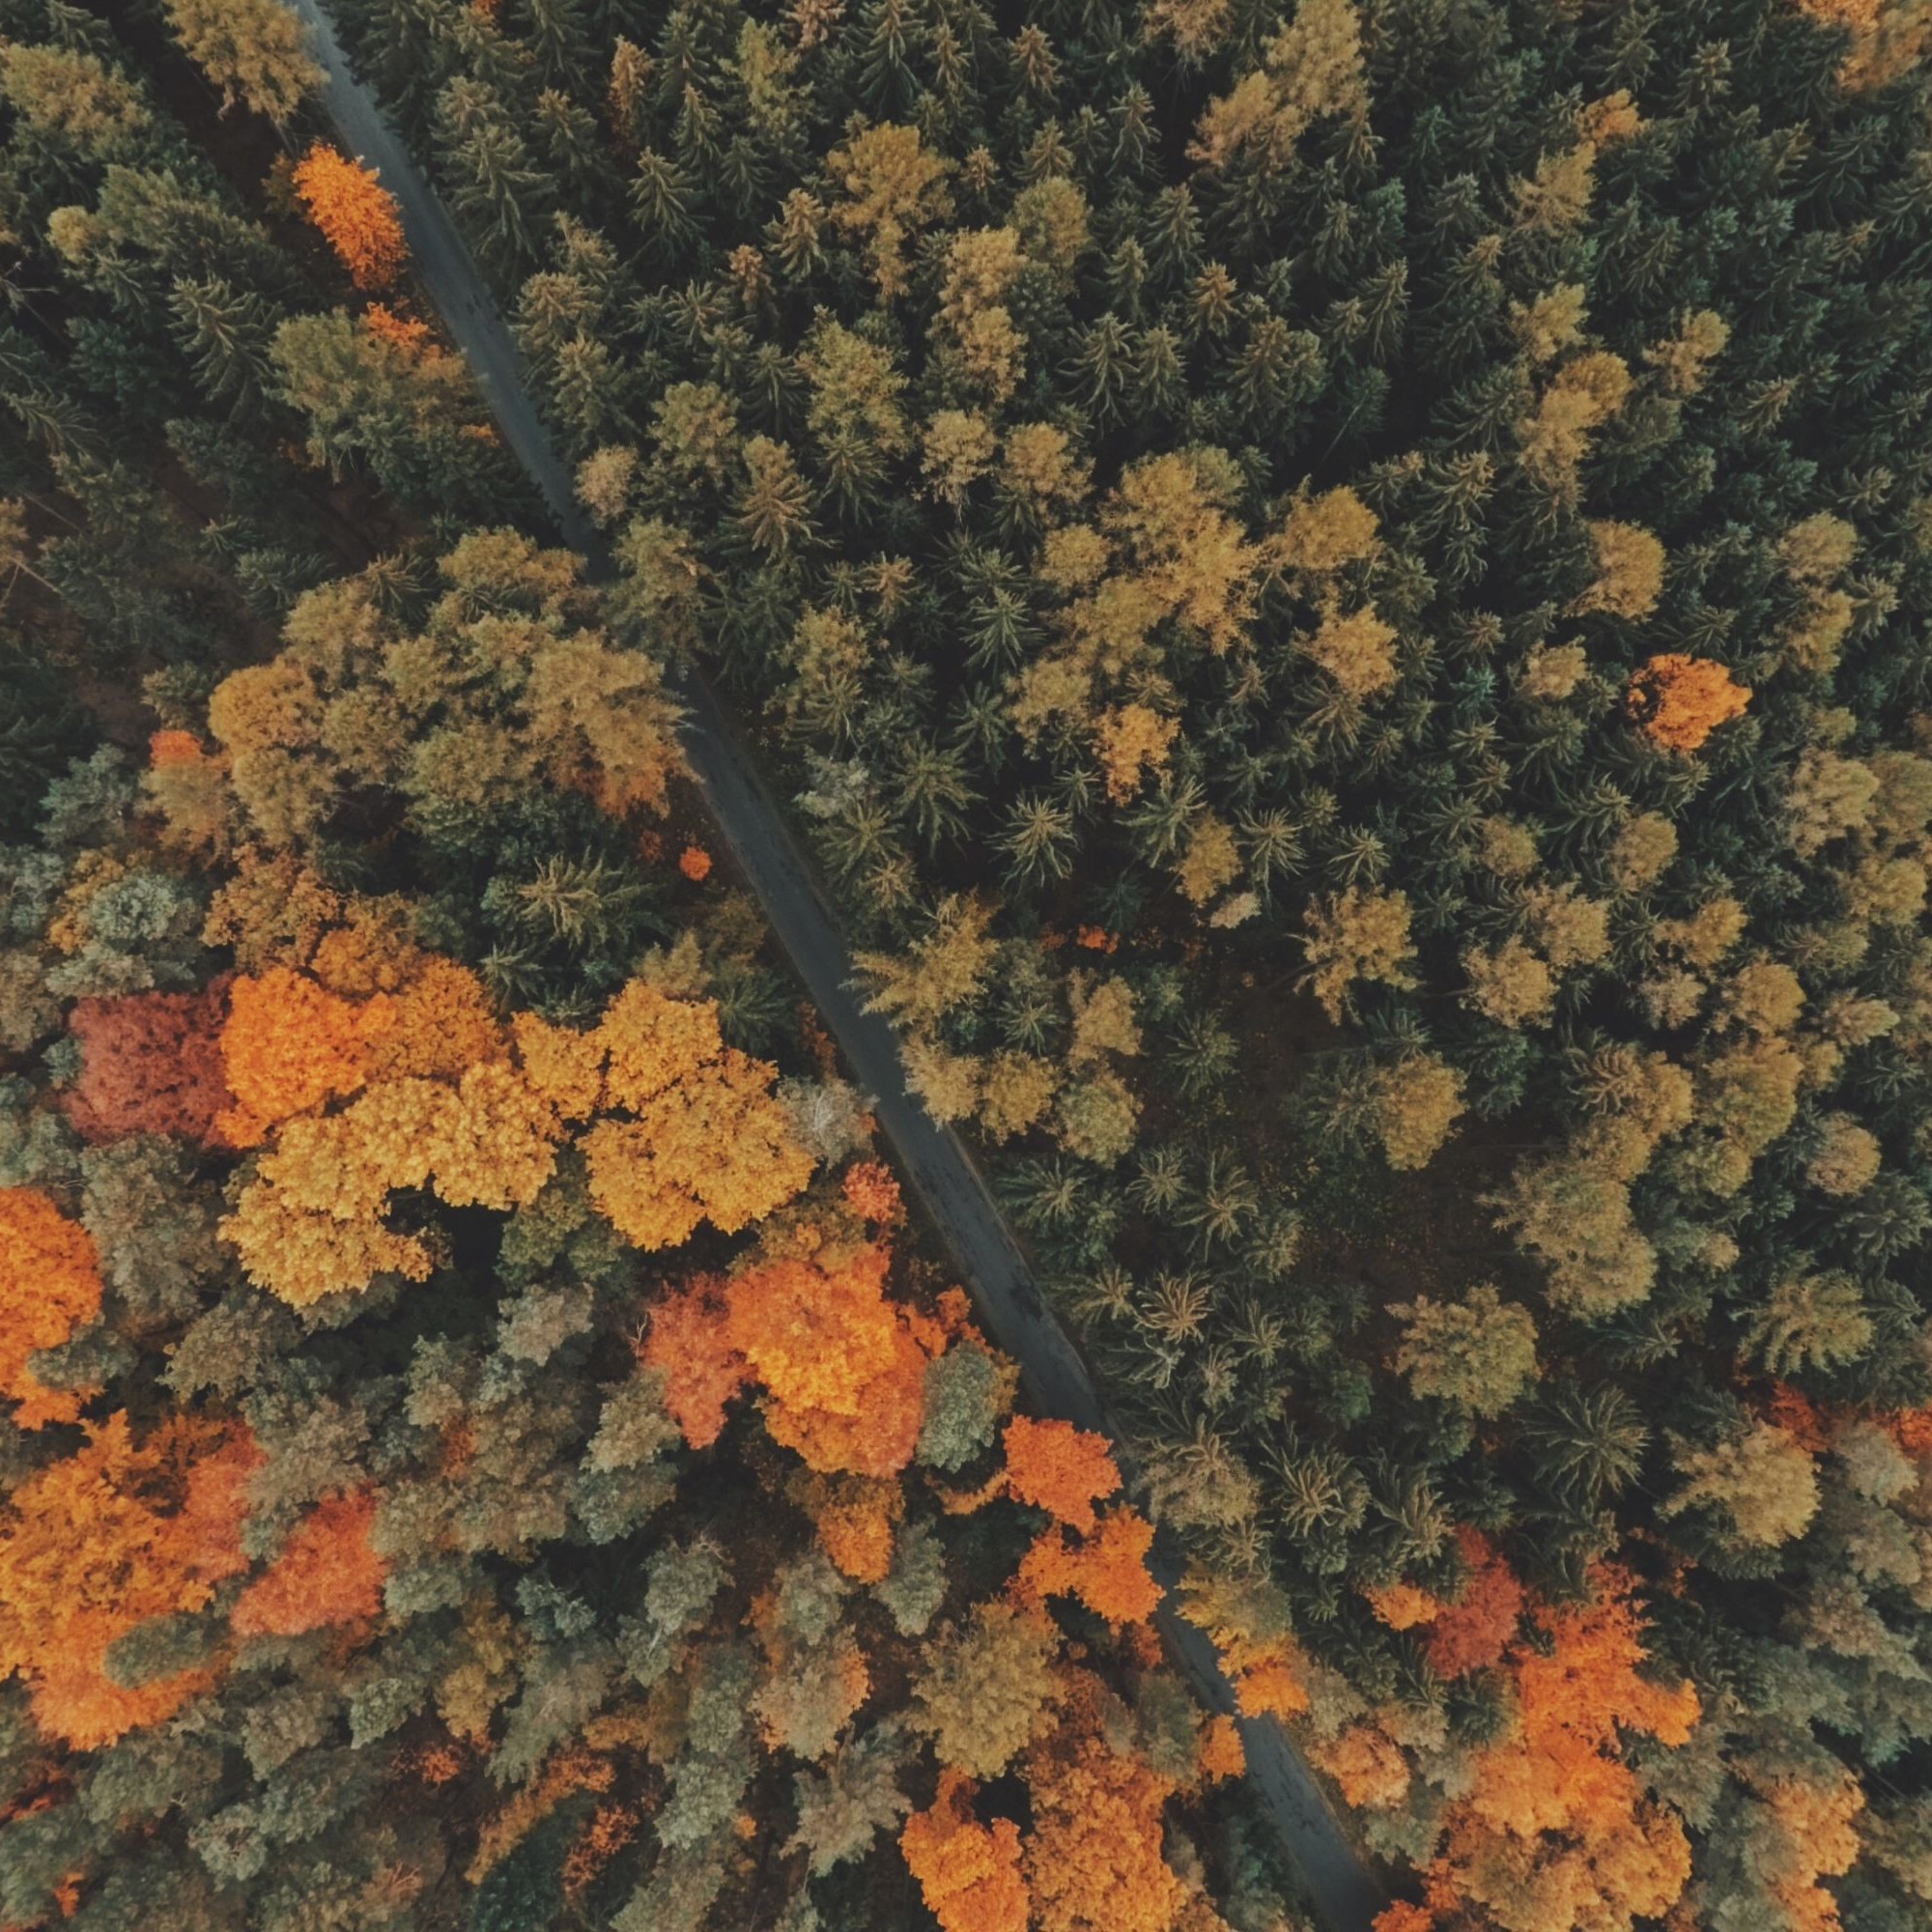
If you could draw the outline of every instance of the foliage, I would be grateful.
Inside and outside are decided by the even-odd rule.
[[[0,1190],[0,1238],[14,1297],[0,1339],[16,1433],[0,1505],[0,1669],[18,1686],[0,1855],[8,1912],[119,1911],[126,1876],[280,1926],[338,1895],[356,1923],[442,1923],[424,1900],[432,1870],[475,1923],[524,1923],[580,1906],[615,1924],[800,1918],[822,1882],[864,1899],[900,1895],[909,1859],[937,1898],[975,1889],[958,1853],[923,1848],[913,1791],[1040,1742],[1076,1651],[1129,1698],[1150,1664],[1151,1594],[1131,1534],[1089,1596],[1122,1628],[1100,1641],[1059,1621],[1022,1560],[1050,1424],[1009,1483],[998,1433],[1018,1378],[903,1240],[899,1181],[856,1126],[805,1151],[768,1065],[724,1045],[702,944],[745,946],[745,909],[705,879],[688,930],[577,1024],[493,1000],[483,974],[424,945],[431,914],[402,852],[375,894],[322,879],[319,837],[181,849],[129,785],[49,853],[48,890],[11,914],[24,965],[57,988],[71,935],[117,881],[185,864],[206,923],[171,956],[185,990],[48,998],[62,1047],[4,1090],[5,1147],[25,1180]],[[713,1220],[703,1233],[613,1225],[594,1133],[621,1122],[664,1192],[684,1184]],[[988,1909],[1024,1916],[1026,1833],[999,1825]],[[923,1439],[984,1482],[975,1514],[951,1507],[912,1463]],[[236,820],[249,774],[217,766],[213,805]],[[1170,1798],[1176,1814],[1229,1808],[1192,1777]],[[1088,1447],[1086,1491],[1120,1486],[1104,1448]],[[802,1094],[811,1052],[788,1034],[779,1046]],[[1054,1734],[1077,1750],[1102,1718],[1091,1709]],[[707,1083],[737,1112],[721,1130]]]
[[[253,1433],[251,1566],[373,1486],[383,1611],[232,1650],[225,1606],[159,1610],[113,1638],[112,1672],[148,1685],[213,1672],[189,1732],[133,1730],[79,1776],[9,1798],[0,1914],[121,1917],[408,1919],[472,1867],[502,1922],[872,1922],[902,1816],[949,1911],[1058,1922],[1200,1921],[1191,1747],[1134,1651],[1157,1517],[1245,1712],[1288,1719],[1375,1853],[1423,1875],[1390,1927],[1614,1928],[1639,1920],[1895,1932],[1922,1908],[1927,1405],[1927,595],[1926,9],[1921,0],[1064,5],[676,6],[340,0],[343,32],[496,281],[538,400],[615,559],[610,598],[515,531],[453,532],[528,511],[461,364],[412,305],[378,185],[336,161],[337,258],[303,240],[293,169],[232,168],[251,131],[156,85],[97,15],[17,0],[0,16],[0,225],[23,266],[0,353],[0,641],[86,717],[0,716],[13,838],[0,867],[3,1173],[92,1240],[101,1294],[20,1361],[49,1401]],[[1011,1375],[943,1304],[870,1166],[866,1127],[760,955],[679,782],[659,656],[702,666],[759,732],[927,1109],[971,1135],[1126,1432],[1135,1504],[1003,1438]],[[105,666],[164,727],[147,771],[93,747]],[[248,1285],[215,1228],[252,1213],[268,1265],[345,1288],[292,1305]],[[1268,1922],[1239,1833],[1197,1839],[1229,1923]],[[604,1016],[631,997],[640,1086],[610,1101]],[[75,1453],[60,1423],[18,1437],[14,1494]],[[908,1683],[907,1757],[861,1748]],[[251,22],[201,21],[215,87]],[[400,279],[381,309],[339,305],[386,260]],[[974,1710],[959,1656],[1012,1690]],[[116,1792],[181,1792],[161,1823]]]
[[[409,254],[395,199],[380,185],[375,172],[350,159],[329,144],[315,143],[295,169],[294,186],[311,219],[349,270],[357,288],[376,292],[389,287],[400,273]]]

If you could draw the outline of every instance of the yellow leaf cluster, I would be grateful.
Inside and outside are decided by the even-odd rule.
[[[446,1205],[507,1210],[532,1203],[554,1173],[558,1148],[576,1124],[598,1117],[582,1138],[595,1206],[631,1240],[649,1249],[676,1245],[705,1218],[728,1234],[768,1213],[802,1188],[813,1166],[770,1091],[775,1069],[724,1046],[712,1002],[674,998],[641,979],[622,989],[594,1030],[573,1033],[526,1013],[499,1026],[474,975],[450,960],[426,958],[399,992],[345,1001],[290,968],[240,982],[222,1046],[256,1140],[280,1127],[223,1229],[252,1280],[297,1305],[365,1287],[378,1271],[425,1279],[436,1259],[424,1237],[386,1225],[391,1195],[429,1185]]]

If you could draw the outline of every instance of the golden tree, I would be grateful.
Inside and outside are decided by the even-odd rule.
[[[1752,694],[1749,688],[1737,684],[1723,665],[1679,653],[1663,653],[1652,657],[1632,678],[1627,696],[1629,713],[1654,742],[1674,753],[1687,755],[1698,750],[1719,725],[1744,714]]]
[[[408,246],[396,199],[380,185],[377,172],[351,160],[328,143],[316,142],[295,170],[295,187],[309,216],[350,272],[356,288],[373,291],[384,290],[398,278],[408,259]]]

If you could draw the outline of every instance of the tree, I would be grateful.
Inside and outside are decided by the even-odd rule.
[[[6,1302],[0,1309],[0,1391],[14,1402],[14,1426],[27,1430],[78,1419],[84,1396],[83,1391],[46,1387],[33,1370],[30,1358],[39,1350],[57,1348],[101,1313],[102,1284],[96,1248],[86,1230],[63,1215],[53,1201],[35,1188],[0,1188],[0,1278]]]
[[[1445,1846],[1425,1874],[1428,1897],[1447,1908],[1460,1896],[1476,1900],[1506,1932],[1631,1923],[1665,1912],[1680,1895],[1690,1871],[1690,1845],[1676,1816],[1642,1797],[1637,1780],[1616,1756],[1617,1727],[1648,1733],[1667,1747],[1685,1745],[1700,1711],[1690,1685],[1667,1688],[1639,1675],[1641,1624],[1630,1601],[1628,1577],[1600,1569],[1586,1603],[1533,1612],[1548,1648],[1516,1644],[1509,1655],[1520,1718],[1518,1735],[1478,1754],[1472,1794],[1452,1809]]]
[[[97,1748],[138,1727],[165,1719],[214,1681],[212,1667],[181,1669],[130,1687],[116,1680],[107,1663],[110,1646],[150,1619],[199,1611],[208,1605],[217,1584],[246,1568],[239,1534],[246,1509],[242,1487],[260,1456],[246,1433],[177,1415],[137,1442],[126,1412],[117,1412],[90,1430],[87,1444],[73,1455],[45,1466],[17,1487],[0,1522],[0,1662],[24,1677],[41,1732],[79,1749]]]
[[[387,1567],[370,1544],[379,1501],[373,1490],[324,1497],[297,1528],[268,1571],[250,1582],[232,1613],[231,1626],[238,1636],[294,1636],[333,1624],[374,1618],[382,1608],[382,1585]]]
[[[727,1289],[725,1333],[766,1392],[766,1425],[776,1438],[798,1451],[810,1467],[828,1473],[846,1471],[880,1477],[895,1474],[911,1461],[922,1424],[927,1350],[904,1315],[884,1294],[890,1251],[867,1243],[835,1266],[815,1262],[777,1262],[741,1273]]]
[[[1388,1312],[1404,1323],[1404,1335],[1393,1364],[1419,1396],[1438,1398],[1463,1406],[1479,1416],[1496,1415],[1507,1409],[1535,1378],[1537,1330],[1527,1310],[1503,1302],[1492,1284],[1477,1284],[1457,1303],[1438,1303],[1424,1295],[1409,1304],[1392,1305]]]
[[[223,1077],[235,1103],[213,1120],[214,1132],[229,1146],[258,1146],[275,1125],[362,1086],[372,1040],[395,1021],[395,1003],[384,994],[360,1003],[339,999],[308,976],[275,966],[260,976],[241,976],[232,983],[219,1040]]]
[[[481,423],[475,388],[464,361],[426,341],[399,342],[369,320],[339,311],[292,317],[277,327],[270,350],[275,373],[274,394],[308,419],[307,450],[314,462],[338,475],[364,463],[382,487],[408,503],[456,502],[478,512],[514,489],[491,430]]]
[[[1433,1054],[1411,1054],[1378,1072],[1373,1086],[1376,1127],[1391,1168],[1407,1172],[1424,1167],[1449,1139],[1463,1110],[1464,1077],[1460,1071]]]
[[[1115,1625],[1144,1623],[1159,1605],[1162,1592],[1146,1566],[1153,1536],[1152,1525],[1130,1505],[1122,1504],[1101,1514],[1076,1546],[1069,1544],[1065,1530],[1057,1525],[1041,1533],[1023,1560],[1014,1585],[1025,1597],[1042,1602],[1054,1596],[1074,1595],[1096,1615]]]
[[[57,147],[72,150],[103,163],[131,159],[150,133],[151,113],[135,83],[98,53],[79,46],[41,44],[13,41],[0,56],[0,92],[28,125]]]
[[[220,1046],[228,987],[218,980],[198,993],[138,993],[111,999],[86,998],[75,1002],[68,1015],[69,1030],[82,1049],[82,1069],[68,1097],[68,1116],[89,1141],[108,1141],[145,1132],[203,1142],[211,1137],[216,1119],[234,1107]]]
[[[1062,1691],[1050,1664],[1057,1643],[1052,1627],[1038,1612],[997,1602],[981,1602],[963,1628],[944,1627],[914,1685],[913,1725],[932,1735],[942,1767],[979,1778],[998,1777],[1046,1724]]]
[[[1803,1534],[1818,1509],[1818,1490],[1810,1455],[1782,1430],[1768,1422],[1756,1422],[1747,1431],[1705,1449],[1680,1443],[1674,1459],[1686,1484],[1658,1507],[1660,1516],[1668,1519],[1694,1507],[1709,1506],[1723,1512],[1739,1541],[1748,1546],[1772,1547]]]
[[[1308,964],[1307,979],[1331,1020],[1339,1021],[1352,1007],[1352,987],[1357,980],[1377,980],[1401,988],[1416,983],[1408,966],[1414,955],[1410,936],[1411,909],[1405,895],[1351,888],[1330,899],[1311,902],[1307,913],[1308,932],[1304,943]]]
[[[996,1818],[990,1827],[980,1824],[968,1809],[977,1789],[971,1780],[951,1770],[942,1771],[932,1805],[908,1817],[899,1836],[900,1851],[942,1932],[1024,1932],[1029,1922],[1029,1891],[1021,1873],[1019,1830],[1011,1819]]]
[[[905,291],[908,278],[907,248],[922,229],[950,211],[951,202],[944,185],[951,166],[944,158],[924,151],[919,129],[886,123],[864,130],[826,156],[825,168],[842,196],[830,209],[833,222],[865,238],[880,297],[888,302]]]
[[[306,32],[298,18],[281,0],[168,0],[166,12],[170,28],[187,55],[222,92],[225,110],[239,100],[280,125],[292,118],[306,97],[322,86],[325,76],[308,52]]]
[[[1630,713],[1654,743],[1683,755],[1698,751],[1718,725],[1743,715],[1752,695],[1749,689],[1737,684],[1723,666],[1679,653],[1662,653],[1650,659],[1633,677],[1626,699]]]
[[[1090,1715],[1098,1686],[1083,1673],[1074,1675],[1061,1730],[1028,1755],[1026,1774],[1034,1804],[1035,1828],[1027,1848],[1027,1872],[1036,1921],[1043,1932],[1079,1932],[1087,1926],[1114,1925],[1127,1932],[1152,1932],[1174,1923],[1182,1893],[1179,1883],[1163,1859],[1162,1805],[1172,1788],[1144,1762],[1109,1747]]]
[[[1121,1478],[1106,1438],[1061,1421],[1015,1416],[1005,1428],[1006,1487],[1019,1500],[1046,1509],[1053,1518],[1087,1535],[1097,1527],[1094,1501],[1113,1494],[1121,1488]]]
[[[1425,1633],[1425,1651],[1431,1666],[1446,1679],[1496,1664],[1516,1636],[1526,1600],[1524,1590],[1505,1559],[1482,1533],[1466,1527],[1458,1531],[1459,1550],[1470,1570],[1461,1595],[1453,1602],[1436,1607]]]
[[[798,1824],[785,1848],[809,1850],[813,1876],[823,1876],[838,1865],[867,1855],[878,1833],[894,1829],[911,1806],[895,1783],[905,1746],[899,1727],[888,1722],[864,1731],[838,1749],[821,1769],[801,1769],[795,1783]]]
[[[294,173],[296,190],[312,220],[348,270],[358,290],[381,291],[397,280],[408,259],[408,246],[395,198],[380,186],[376,172],[352,161],[328,144],[315,143]]]
[[[721,1043],[714,1004],[671,1001],[644,981],[634,981],[610,1004],[597,1032],[607,1055],[605,1105],[619,1111],[597,1121],[583,1140],[593,1201],[626,1238],[645,1249],[677,1245],[704,1219],[731,1234],[781,1205],[802,1187],[813,1165],[770,1092],[776,1069]]]

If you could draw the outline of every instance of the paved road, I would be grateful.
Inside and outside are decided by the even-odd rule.
[[[951,1250],[991,1337],[1019,1363],[1028,1399],[1039,1409],[1119,1440],[1087,1367],[1043,1299],[1023,1254],[967,1147],[953,1131],[936,1126],[905,1085],[894,1031],[854,995],[849,956],[826,899],[744,741],[702,678],[689,673],[677,685],[687,715],[683,747],[729,848],[859,1084],[876,1098],[874,1112],[905,1176]],[[313,30],[316,55],[331,78],[323,102],[346,148],[375,168],[401,205],[416,273],[485,389],[504,438],[540,491],[560,535],[600,579],[615,575],[608,548],[575,503],[572,483],[523,384],[521,358],[491,295],[440,202],[350,67],[319,0],[291,0]],[[1313,1776],[1278,1722],[1241,1720],[1251,1783],[1274,1825],[1327,1932],[1364,1932],[1387,1897],[1347,1837]],[[1158,1621],[1169,1650],[1211,1709],[1233,1711],[1233,1698],[1206,1635],[1164,1604]]]

